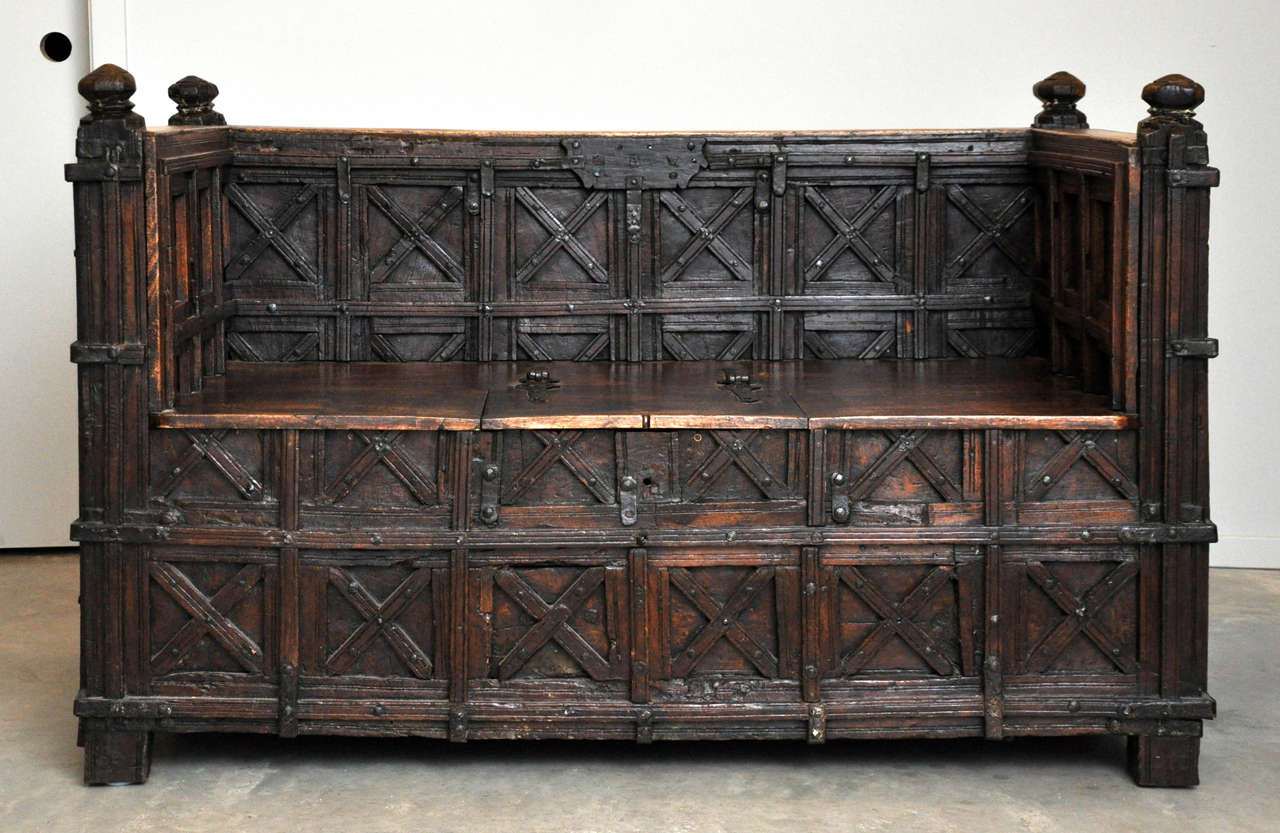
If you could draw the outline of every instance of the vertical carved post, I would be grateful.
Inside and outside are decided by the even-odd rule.
[[[1085,96],[1086,86],[1080,79],[1065,71],[1058,71],[1033,85],[1033,94],[1043,102],[1042,110],[1034,119],[1032,126],[1043,128],[1087,128],[1088,124],[1085,114],[1076,108],[1076,103]]]
[[[89,101],[89,113],[81,120],[76,143],[77,162],[66,166],[66,177],[74,187],[78,310],[78,333],[70,352],[78,367],[80,446],[80,522],[82,594],[82,696],[124,698],[133,657],[128,655],[125,631],[135,625],[140,547],[121,542],[121,527],[128,519],[128,509],[141,506],[146,407],[143,343],[145,315],[145,273],[142,118],[133,112],[134,77],[121,68],[107,63],[86,76],[79,82],[79,92]],[[115,718],[85,717],[82,723],[86,784],[145,781],[148,767],[149,743],[147,731],[120,728]]]
[[[214,126],[226,124],[225,117],[213,109],[213,100],[219,95],[219,89],[215,84],[190,74],[168,87],[168,97],[178,105],[178,112],[169,118],[168,124],[172,126]]]
[[[1206,337],[1209,188],[1218,184],[1218,171],[1208,166],[1207,137],[1193,110],[1204,100],[1203,87],[1182,75],[1167,75],[1147,85],[1142,92],[1151,114],[1137,126],[1142,162],[1141,198],[1140,313],[1143,326],[1139,404],[1142,508],[1145,521],[1167,523],[1176,542],[1178,525],[1208,521],[1207,359],[1216,354],[1216,342]],[[1203,543],[1168,543],[1161,545],[1160,692],[1167,697],[1199,695],[1206,687],[1207,589],[1208,545]],[[1169,786],[1197,784],[1198,737],[1137,736],[1130,739],[1133,774],[1140,784]]]

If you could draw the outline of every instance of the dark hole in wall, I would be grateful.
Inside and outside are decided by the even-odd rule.
[[[68,59],[72,51],[72,44],[69,38],[63,33],[54,31],[43,36],[40,42],[40,50],[43,56],[52,62],[61,62]]]

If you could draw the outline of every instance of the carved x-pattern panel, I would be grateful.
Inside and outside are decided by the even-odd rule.
[[[329,675],[360,674],[375,676],[410,676],[424,680],[435,677],[433,620],[440,612],[430,589],[446,581],[446,571],[423,566],[398,568],[387,567],[365,568],[330,566],[327,571],[328,589],[328,650],[323,661],[323,671]]]
[[[572,626],[570,620],[605,582],[605,567],[586,568],[551,604],[515,570],[498,570],[493,580],[534,622],[497,661],[498,679],[510,679],[539,651],[550,642],[554,643],[574,660],[589,677],[598,680],[620,678],[619,668],[595,649],[590,642]]]
[[[869,359],[897,356],[900,334],[904,331],[901,312],[845,312],[841,313],[804,313],[795,324],[799,346],[790,352],[791,356],[818,359]]]
[[[615,281],[612,269],[614,233],[609,192],[570,188],[535,188],[521,186],[508,190],[507,244],[509,248],[509,277],[507,291],[511,297],[552,297],[571,300],[584,294],[611,296]]]
[[[889,444],[860,473],[848,488],[849,498],[856,500],[868,499],[886,489],[897,489],[887,481],[905,462],[909,462],[915,471],[942,501],[959,501],[962,497],[961,484],[954,475],[945,469],[953,467],[949,460],[945,467],[921,444],[930,434],[924,430],[909,431],[891,431],[881,432]],[[867,436],[855,434],[848,438],[856,441]],[[953,433],[952,437],[960,436]]]
[[[611,505],[616,502],[612,465],[613,453],[612,432],[571,430],[559,431],[536,430],[516,433],[509,431],[504,444],[510,479],[504,478],[502,501],[505,505],[573,503],[595,503]],[[538,443],[542,447],[535,451],[530,441]]]
[[[231,254],[224,269],[227,282],[245,281],[256,283],[301,282],[313,286],[316,295],[325,282],[320,261],[318,222],[321,188],[315,184],[243,184],[235,182],[226,187],[225,192],[229,203],[234,209],[231,225]]]
[[[225,483],[233,487],[242,499],[256,501],[264,498],[264,487],[257,462],[246,464],[229,448],[225,441],[230,437],[243,437],[245,432],[234,432],[229,429],[214,430],[192,430],[180,432],[187,442],[186,450],[173,460],[166,474],[156,483],[155,492],[158,496],[167,497],[174,493],[182,482],[188,478],[196,467],[205,462],[212,471],[217,472]],[[251,442],[257,438],[255,433],[249,432]],[[173,433],[166,433],[160,436],[173,437]]]
[[[1106,432],[1062,432],[1034,432],[1026,435],[1027,466],[1025,471],[1024,498],[1029,501],[1043,501],[1085,499],[1118,499],[1137,501],[1138,487],[1135,481],[1132,454],[1132,435]]]
[[[1033,255],[1031,247],[1030,210],[1034,203],[1034,193],[1030,186],[985,186],[952,184],[946,187],[948,210],[947,233],[947,256],[943,266],[943,278],[948,285],[962,278],[981,279],[1010,274],[1010,266],[1020,275],[1030,275],[1033,271]]]
[[[716,315],[693,314],[669,314],[648,316],[654,329],[650,335],[652,347],[646,351],[647,358],[666,360],[715,360],[726,361],[761,357],[762,341],[757,325],[757,317],[749,313],[721,313]]]
[[[276,362],[327,360],[332,357],[332,323],[315,318],[242,317],[233,320],[226,334],[227,358],[231,360],[260,362],[265,361]]]
[[[152,504],[163,511],[165,523],[272,524],[278,507],[267,472],[271,470],[272,448],[271,433],[248,430],[200,430],[152,429],[149,434],[150,480],[149,492]]]
[[[791,455],[799,451],[788,446],[788,432],[749,430],[740,431],[708,430],[700,432],[685,432],[682,437],[687,459],[678,462],[689,465],[683,486],[683,500],[692,502],[710,500],[784,500],[793,496],[788,477]]]
[[[1035,647],[1025,660],[1024,671],[1034,673],[1049,670],[1071,642],[1081,636],[1087,639],[1122,672],[1131,673],[1136,672],[1136,662],[1122,644],[1123,637],[1098,612],[1105,611],[1113,597],[1122,592],[1137,574],[1134,562],[1126,562],[1117,566],[1091,587],[1079,595],[1064,584],[1040,561],[1028,561],[1027,576],[1052,600],[1064,617]]]
[[[1029,551],[1011,552],[1004,567],[1006,587],[1002,594],[1014,618],[1008,625],[1019,674],[1075,673],[1138,673],[1139,667],[1135,642],[1137,631],[1138,566],[1133,551],[1100,549],[1058,553]]]
[[[332,479],[325,483],[319,496],[322,503],[341,503],[363,486],[363,492],[374,491],[361,497],[363,502],[384,503],[404,503],[405,496],[417,504],[432,505],[438,502],[439,496],[435,476],[438,437],[435,432],[379,432],[354,430],[346,434],[360,449],[353,454],[339,454],[333,433],[329,433],[330,442],[326,444],[326,457],[341,467]],[[376,469],[391,476],[401,487],[401,494],[388,494],[386,485],[373,483],[371,476]],[[349,457],[342,466],[343,457]]]
[[[959,657],[961,624],[959,620],[955,586],[956,573],[952,566],[942,565],[913,567],[872,567],[844,566],[835,568],[837,605],[836,616],[842,651],[836,658],[836,676],[852,676],[872,670],[914,671],[919,670],[945,676],[962,673]],[[852,595],[840,605],[842,591]]]
[[[804,186],[803,191],[803,260],[800,266],[803,293],[844,292],[886,294],[907,293],[910,289],[910,275],[900,272],[907,227],[900,224],[909,204],[910,189],[893,184],[876,187],[858,186]]]
[[[999,357],[1015,358],[1027,355],[1035,344],[1037,338],[1032,310],[1024,306],[990,310],[978,309],[950,311],[942,313],[946,344],[944,354],[970,358]]]
[[[465,213],[462,208],[463,190],[461,185],[442,187],[368,184],[364,189],[370,209],[367,216],[368,277],[371,295],[389,292],[429,289],[450,290],[460,295],[466,278],[463,232]]]
[[[659,280],[662,295],[674,295],[702,288],[723,292],[750,294],[754,287],[754,217],[751,188],[695,188],[682,191],[658,191],[660,243],[657,248]]]
[[[624,646],[626,589],[624,568],[611,566],[517,565],[475,570],[479,607],[483,612],[480,640],[488,643],[487,676],[505,681],[517,678],[560,677],[608,681],[625,679],[626,669]]]
[[[442,317],[438,319],[413,318],[409,319],[372,319],[369,340],[370,351],[374,360],[398,362],[417,361],[454,361],[469,358],[467,349],[469,330],[466,319]]]
[[[836,521],[857,524],[883,524],[900,525],[979,523],[982,518],[982,477],[979,456],[980,440],[962,431],[832,431],[828,436],[828,486],[832,494],[832,507],[843,506],[847,516]]]
[[[495,334],[496,358],[543,361],[583,361],[608,359],[615,354],[615,325],[607,316],[567,316],[556,318],[511,318],[502,323],[506,337],[507,349],[501,349],[501,339]]]
[[[271,667],[264,656],[264,641],[267,635],[265,609],[267,569],[261,564],[221,562],[175,562],[155,560],[149,564],[151,611],[151,673],[156,676],[185,671],[213,671],[264,676]]]
[[[721,567],[662,567],[657,570],[660,619],[659,650],[668,652],[663,665],[671,678],[721,674],[742,675],[774,679],[794,673],[792,660],[794,634],[783,635],[793,625],[779,614],[780,598],[792,596],[793,571],[769,565]]]

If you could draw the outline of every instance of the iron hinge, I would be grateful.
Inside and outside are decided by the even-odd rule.
[[[1219,341],[1214,338],[1190,338],[1171,340],[1167,346],[1167,355],[1172,357],[1209,359],[1216,358],[1219,354]]]
[[[637,502],[638,484],[635,478],[629,474],[621,478],[619,482],[619,495],[620,517],[621,525],[630,526],[635,524],[637,520]]]
[[[143,363],[144,349],[141,343],[134,342],[112,343],[90,343],[77,341],[70,346],[71,362],[79,364],[90,364],[94,363],[107,364],[138,365]]]
[[[653,720],[654,714],[652,709],[641,709],[636,716],[636,743],[647,744],[653,742]]]
[[[479,517],[482,523],[492,526],[497,524],[500,516],[499,506],[501,482],[501,469],[497,462],[491,461],[487,462],[481,461],[483,467],[481,471],[481,480]]]
[[[550,376],[549,370],[529,370],[515,387],[523,389],[531,402],[542,402],[546,400],[550,392],[559,389],[560,381]]]
[[[1216,525],[1212,523],[1188,523],[1186,524],[1159,524],[1121,527],[1118,531],[1118,538],[1121,543],[1132,544],[1201,543],[1214,543],[1219,539]]]
[[[837,523],[843,524],[848,523],[851,517],[851,507],[848,494],[840,488],[845,485],[847,478],[842,472],[837,471],[830,474],[829,479],[831,486],[831,518]]]
[[[921,152],[916,154],[915,188],[917,192],[923,193],[928,191],[930,182],[931,155],[927,153]]]
[[[450,742],[467,742],[469,731],[469,716],[466,706],[455,706],[450,708],[448,732]]]
[[[820,744],[826,741],[826,711],[824,705],[820,703],[811,703],[808,710],[808,724],[807,741],[812,744]]]
[[[756,403],[760,401],[758,391],[762,388],[760,384],[753,382],[748,374],[741,374],[726,370],[723,374],[721,380],[715,384],[733,395],[740,401],[746,403]]]
[[[773,155],[771,180],[772,186],[772,191],[775,196],[780,196],[785,195],[787,175],[787,158],[786,154],[781,153]]]
[[[617,189],[670,189],[687,187],[691,178],[708,165],[705,150],[706,140],[702,138],[672,137],[579,137],[562,140],[567,156],[563,166],[575,173],[586,188]]]
[[[1220,171],[1216,168],[1206,166],[1204,167],[1171,169],[1167,171],[1167,183],[1170,188],[1183,187],[1192,188],[1199,187],[1204,188],[1217,187],[1220,183]]]
[[[296,737],[298,730],[297,716],[298,686],[298,676],[296,667],[289,663],[284,663],[280,666],[278,694],[279,705],[278,722],[278,732],[281,737],[289,738]]]

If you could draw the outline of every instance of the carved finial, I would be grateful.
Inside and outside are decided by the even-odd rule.
[[[1139,128],[1153,128],[1168,124],[1178,124],[1201,127],[1200,123],[1194,119],[1194,111],[1204,100],[1204,88],[1198,83],[1180,74],[1170,74],[1155,80],[1143,87],[1142,98],[1149,106],[1150,117],[1140,123]]]
[[[219,89],[215,84],[190,74],[168,87],[168,96],[178,104],[178,112],[169,119],[169,125],[197,125],[210,126],[227,124],[224,116],[213,109],[213,100],[219,95]]]
[[[132,112],[134,105],[130,98],[136,90],[135,78],[120,66],[108,63],[100,66],[82,78],[78,85],[78,91],[88,102],[89,114],[81,119],[81,124],[89,124],[96,121],[119,120],[131,127],[141,127],[144,123],[142,116]]]
[[[1088,124],[1085,114],[1076,108],[1076,103],[1085,96],[1086,86],[1080,79],[1065,71],[1059,71],[1033,85],[1033,94],[1043,102],[1043,110],[1034,118],[1033,127],[1052,128],[1087,128]]]

